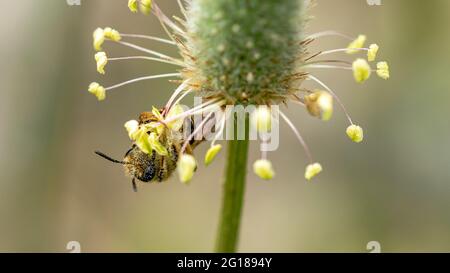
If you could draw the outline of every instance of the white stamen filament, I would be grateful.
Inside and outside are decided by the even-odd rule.
[[[349,65],[353,64],[352,63],[347,61],[334,59],[327,59],[323,60],[309,61],[303,64],[302,66],[305,66],[313,64],[317,64],[334,63],[339,63]]]
[[[153,36],[146,35],[134,34],[122,34],[121,32],[121,36],[124,37],[135,38],[146,39],[156,41],[163,43],[169,44],[172,45],[176,45],[176,43],[170,40],[165,39]]]
[[[315,68],[332,69],[338,69],[349,70],[353,70],[353,67],[346,66],[330,65],[306,65],[302,67],[309,68]],[[370,69],[371,72],[375,72],[378,70],[374,69]]]
[[[147,80],[161,78],[174,77],[181,76],[181,74],[179,73],[170,73],[168,74],[164,74],[148,76],[138,78],[123,82],[119,84],[105,88],[106,91],[114,89],[127,85],[138,82]]]
[[[178,63],[181,65],[182,63],[181,61],[166,55],[149,49],[136,45],[131,43],[120,41],[118,41],[119,44],[130,47],[139,51],[140,51],[165,59]]]
[[[224,112],[223,116],[224,115],[220,122],[220,125],[219,129],[215,135],[212,142],[211,141],[211,146],[212,148],[215,144],[215,143],[218,139],[223,133],[225,127],[226,121],[226,116],[227,116]]]
[[[190,89],[186,91],[172,104],[175,105],[176,105],[180,103],[180,101],[193,91],[194,90]]]
[[[335,92],[330,89],[330,88],[317,78],[311,75],[308,75],[308,78],[313,80],[326,89],[335,99],[338,103],[345,114],[349,122],[353,125],[353,124],[352,120],[345,107]]]
[[[127,60],[147,60],[160,62],[164,63],[171,64],[179,66],[184,66],[180,63],[164,59],[151,57],[143,56],[130,56],[128,57],[124,57],[108,58],[108,61],[112,61]]]
[[[312,34],[306,37],[305,40],[308,39],[315,39],[328,36],[337,36],[342,37],[349,40],[353,40],[355,39],[347,35],[340,33],[339,32],[330,30],[331,31],[325,31]]]
[[[159,9],[155,9],[155,12],[159,14],[160,16],[157,17],[161,18],[162,22],[176,32],[177,32],[180,34],[184,34],[185,32],[180,28],[171,20],[158,8]]]
[[[180,85],[178,87],[173,93],[171,97],[167,103],[162,114],[165,115],[165,113],[168,113],[171,107],[173,102],[176,98],[184,89],[186,87],[189,80],[186,80]]]
[[[169,123],[175,120],[179,119],[183,119],[189,116],[209,111],[211,109],[217,108],[223,105],[226,101],[224,100],[217,99],[215,100],[211,100],[197,106],[193,108],[178,115],[172,117],[168,119],[163,120],[162,123]]]
[[[266,160],[268,156],[267,155],[268,153],[265,149],[261,151],[261,158],[265,160]],[[263,143],[267,144],[269,142],[267,141],[263,141]]]
[[[181,149],[181,153],[185,153],[184,152],[191,139],[201,130],[203,130],[203,127],[208,121],[214,113],[215,112],[210,112],[202,121],[197,127],[185,141]]]
[[[298,130],[286,115],[281,111],[279,111],[279,113],[294,133],[298,139],[302,146],[310,162],[313,163],[313,161],[311,153],[306,143]]]
[[[176,41],[172,34],[168,29],[166,26],[166,24],[171,28],[177,32],[183,35],[185,34],[184,31],[183,31],[168,18],[164,14],[159,8],[155,3],[152,9],[155,15],[158,19],[161,25],[166,33],[171,39],[173,41],[176,43]]]
[[[183,4],[181,0],[177,0],[177,2],[180,8],[180,10],[184,17],[187,19],[187,13],[186,9]]]
[[[349,70],[353,70],[353,68],[351,67],[342,66],[326,65],[306,65],[302,67],[309,68],[327,69],[336,69]],[[378,70],[374,69],[371,69],[371,72],[375,72]]]
[[[327,65],[317,65],[314,64],[310,65],[306,65],[302,67],[307,68],[311,68],[328,69],[338,69],[349,70],[353,70],[353,68],[348,66],[343,66]]]
[[[341,52],[347,52],[349,50],[365,51],[369,51],[369,49],[368,48],[339,48],[341,49],[336,49],[324,51],[317,55],[318,56],[320,56],[334,53]]]

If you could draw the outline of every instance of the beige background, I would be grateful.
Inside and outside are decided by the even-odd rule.
[[[90,81],[100,81],[106,85],[139,76],[172,71],[170,66],[136,61],[117,63],[108,66],[108,75],[100,76],[96,73],[91,44],[92,31],[98,26],[112,26],[123,32],[164,35],[155,18],[129,14],[125,0],[82,0],[81,7],[69,7],[64,0],[24,1],[0,1],[0,131],[0,251],[41,251],[64,252],[67,241],[80,241],[83,251],[124,251],[195,252],[212,250],[220,205],[220,180],[224,162],[222,157],[207,169],[202,166],[190,187],[183,186],[175,178],[164,184],[146,185],[136,194],[132,192],[129,179],[123,176],[122,169],[97,158],[92,152],[98,148],[119,158],[130,145],[122,124],[153,104],[161,106],[168,98],[174,85],[162,80],[137,84],[111,92],[105,102],[99,103],[85,91]],[[336,89],[355,120],[364,127],[366,136],[364,144],[351,144],[344,134],[346,124],[343,114],[337,111],[332,122],[323,123],[307,115],[303,109],[291,106],[287,112],[302,131],[316,157],[326,169],[314,183],[306,183],[302,176],[306,158],[287,126],[282,126],[281,148],[271,155],[278,175],[272,182],[264,182],[249,174],[240,245],[240,251],[253,252],[365,251],[367,241],[379,240],[383,251],[450,251],[450,173],[449,78],[450,62],[449,44],[450,0],[383,0],[383,7],[369,7],[364,0],[319,0],[308,32],[332,29],[351,34],[365,33],[381,45],[380,57],[390,62],[392,79],[386,82],[374,77],[364,86],[356,85],[347,71],[318,71],[317,75]],[[313,45],[316,50],[345,46],[347,42],[338,38],[326,38]],[[159,0],[160,6],[169,14],[179,14],[174,0]],[[117,56],[134,54],[123,47],[108,45],[106,50]],[[158,44],[141,43],[169,53],[175,53]],[[251,159],[257,159],[257,148],[253,145]],[[196,153],[201,157],[205,150],[204,144]]]

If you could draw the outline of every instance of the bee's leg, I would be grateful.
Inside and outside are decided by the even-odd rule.
[[[185,153],[191,155],[193,155],[193,150],[191,145],[189,144],[188,144],[185,149]]]
[[[133,176],[132,183],[132,187],[134,192],[137,192],[138,191],[136,182],[134,177]]]
[[[158,182],[161,182],[165,180],[166,179],[167,169],[167,161],[165,157],[161,157],[160,167],[159,168],[157,178],[158,178]]]

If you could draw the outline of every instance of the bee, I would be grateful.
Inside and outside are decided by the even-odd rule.
[[[166,128],[163,134],[162,133],[159,140],[169,153],[163,156],[157,153],[153,150],[148,154],[140,150],[138,146],[135,143],[125,154],[123,160],[117,160],[99,151],[95,151],[96,154],[111,162],[123,165],[127,175],[132,177],[132,187],[135,192],[137,192],[137,185],[136,180],[146,183],[153,182],[162,182],[167,180],[173,173],[177,167],[177,163],[185,138],[181,137],[183,133],[181,128],[179,132],[171,132],[171,129]],[[158,121],[157,117],[151,112],[144,112],[140,114],[138,121],[140,125]],[[193,150],[204,140],[197,140],[191,139],[187,145],[185,151],[188,154],[192,154]],[[192,119],[188,119],[189,127],[193,128],[194,124]],[[174,133],[178,133],[176,138],[174,137]]]

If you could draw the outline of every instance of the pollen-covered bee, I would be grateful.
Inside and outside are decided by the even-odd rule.
[[[147,153],[143,151],[143,147],[139,147],[136,141],[126,153],[122,161],[114,159],[104,153],[97,151],[94,153],[114,163],[123,164],[126,174],[132,177],[132,182],[133,190],[137,191],[136,179],[145,182],[162,182],[168,179],[176,169],[179,156],[184,144],[184,153],[192,154],[193,149],[199,145],[204,140],[196,140],[193,138],[186,142],[186,137],[183,131],[183,126],[178,126],[170,128],[165,124],[160,124],[161,118],[160,113],[164,113],[163,109],[162,111],[144,112],[140,114],[138,121],[139,128],[145,128],[153,124],[158,124],[162,126],[158,129],[158,141],[160,148],[159,150],[152,149],[148,149]],[[190,118],[186,120],[185,125],[192,129],[194,125],[192,119]],[[150,136],[151,132],[144,129],[145,138]]]

